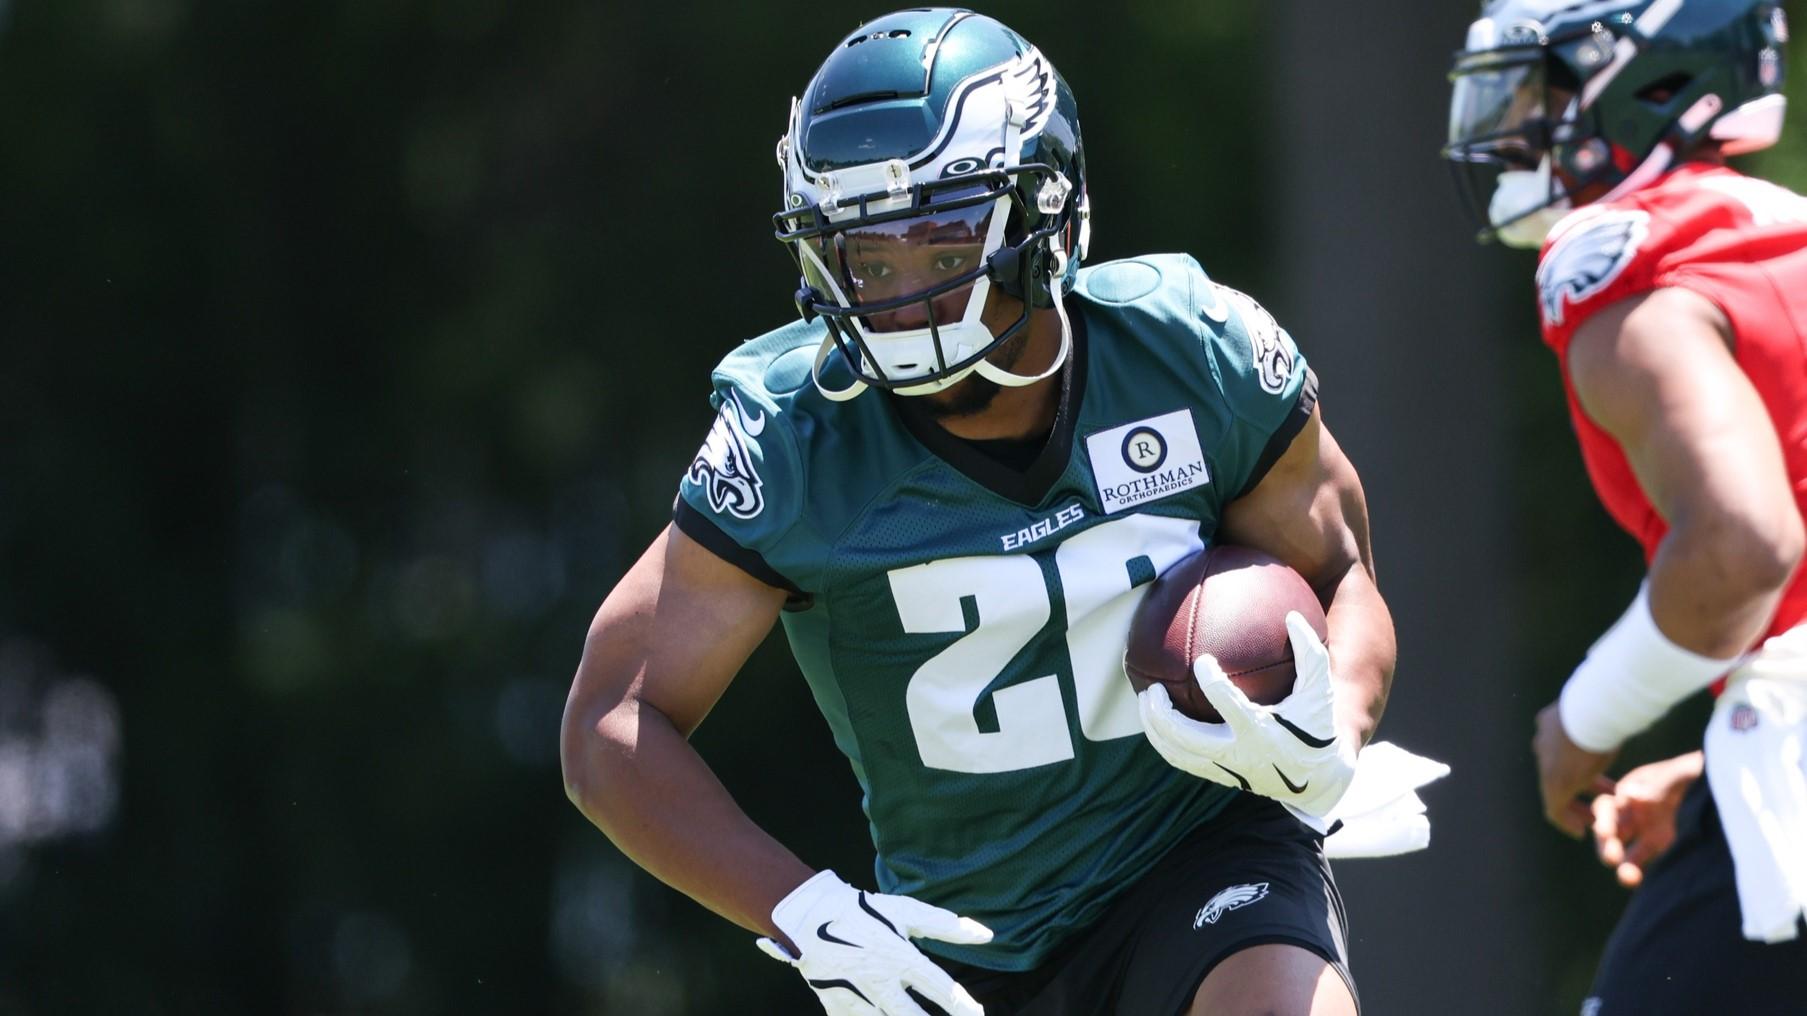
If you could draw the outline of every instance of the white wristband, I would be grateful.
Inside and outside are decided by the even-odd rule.
[[[1648,727],[1674,705],[1731,669],[1738,659],[1717,660],[1691,652],[1670,641],[1657,626],[1649,608],[1647,584],[1642,587],[1627,611],[1593,646],[1565,684],[1559,700],[1559,713],[1564,730],[1575,744],[1594,753],[1615,750],[1624,740]]]

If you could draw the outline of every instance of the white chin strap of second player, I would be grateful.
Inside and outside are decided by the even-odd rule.
[[[1505,246],[1523,249],[1538,249],[1557,223],[1570,212],[1571,206],[1568,199],[1551,202],[1551,173],[1549,156],[1545,156],[1538,170],[1516,170],[1501,173],[1490,203],[1489,220],[1496,224],[1495,234]]]

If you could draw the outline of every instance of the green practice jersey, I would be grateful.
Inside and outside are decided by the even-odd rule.
[[[997,936],[983,948],[919,941],[924,950],[992,969],[1026,970],[1087,924],[1180,838],[1214,816],[1234,793],[1170,767],[1145,741],[1122,661],[1129,617],[1154,577],[1213,540],[1226,504],[1254,486],[1294,437],[1315,406],[1315,382],[1287,334],[1250,298],[1211,282],[1191,257],[1165,254],[1087,267],[1067,301],[1076,340],[1053,431],[1039,456],[1016,471],[927,421],[902,398],[874,392],[840,404],[821,397],[809,378],[823,328],[799,321],[740,346],[713,373],[718,419],[682,483],[676,520],[685,533],[764,580],[794,591],[782,621],[802,673],[864,792],[881,891],[908,895],[984,922]]]

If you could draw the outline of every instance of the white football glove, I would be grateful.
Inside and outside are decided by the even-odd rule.
[[[993,932],[977,922],[905,896],[868,893],[857,890],[826,869],[807,880],[778,903],[771,914],[774,922],[803,954],[794,956],[774,939],[761,937],[756,943],[764,953],[798,968],[829,1016],[929,1016],[906,992],[908,987],[952,1016],[983,1016],[983,1008],[970,994],[908,940],[916,936],[960,944],[982,944],[991,940]]]
[[[1276,706],[1254,705],[1208,653],[1195,660],[1194,675],[1205,697],[1225,720],[1221,724],[1198,721],[1179,713],[1163,685],[1153,682],[1139,694],[1139,708],[1147,739],[1168,763],[1195,776],[1282,802],[1308,815],[1321,818],[1337,804],[1353,780],[1358,747],[1338,731],[1334,722],[1334,695],[1328,650],[1300,614],[1291,611],[1285,618],[1296,665],[1293,691]]]

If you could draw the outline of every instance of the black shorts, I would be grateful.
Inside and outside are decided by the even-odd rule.
[[[1105,1016],[1174,1016],[1184,1013],[1206,975],[1225,957],[1256,944],[1282,943],[1300,946],[1326,959],[1355,992],[1347,961],[1347,937],[1343,904],[1322,851],[1322,839],[1272,801],[1244,793],[1207,825],[1186,837],[1092,926],[1065,944],[1039,966],[1025,972],[999,972],[938,959],[984,1006],[987,1016]]]
[[[1705,777],[1688,790],[1677,815],[1677,837],[1670,849],[1648,872],[1609,940],[1589,996],[1580,1009],[1583,1016],[1660,1016],[1722,1012],[1742,1016],[1799,1016],[1807,1011],[1807,936],[1773,946],[1743,939],[1733,863]]]

